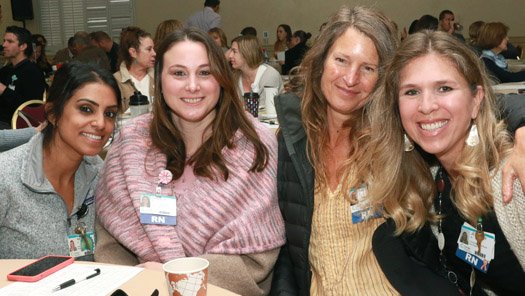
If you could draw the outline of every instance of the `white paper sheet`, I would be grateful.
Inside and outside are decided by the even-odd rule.
[[[0,289],[0,296],[25,296],[29,295],[36,296],[64,296],[68,295],[83,296],[87,296],[108,295],[143,270],[143,268],[123,266],[92,264],[80,264],[74,263],[41,280],[33,283],[19,282],[15,282],[5,287]],[[80,282],[64,289],[52,293],[53,288],[70,279],[89,275],[93,273],[95,268],[101,269],[100,275]]]

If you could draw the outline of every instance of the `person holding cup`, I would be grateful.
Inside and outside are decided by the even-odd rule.
[[[160,45],[155,68],[156,99],[151,113],[132,119],[132,123],[123,127],[108,153],[97,191],[97,211],[102,225],[125,247],[135,254],[139,262],[166,262],[177,258],[198,256],[209,260],[209,278],[211,283],[241,294],[260,294],[268,292],[272,269],[280,248],[284,243],[284,225],[277,203],[276,169],[277,163],[277,145],[275,135],[260,123],[244,112],[235,87],[235,82],[223,53],[207,33],[192,28],[168,35]],[[141,207],[141,199],[149,197],[150,207]]]
[[[234,70],[238,83],[238,92],[240,97],[251,92],[257,92],[259,95],[259,110],[263,111],[268,116],[275,116],[275,108],[272,94],[267,96],[266,89],[271,88],[277,89],[277,93],[281,93],[283,89],[283,81],[278,71],[272,67],[263,63],[263,54],[261,45],[256,36],[249,35],[235,37],[232,41],[231,47],[226,55],[230,62]],[[268,93],[275,93],[272,89]]]

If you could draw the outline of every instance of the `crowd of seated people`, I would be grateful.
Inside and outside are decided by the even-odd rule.
[[[469,41],[464,41],[452,11],[444,10],[436,17],[428,13],[413,21],[410,30],[400,38],[396,24],[377,8],[343,6],[324,23],[318,36],[279,24],[271,58],[285,57],[278,68],[268,64],[255,27],[247,26],[229,43],[217,17],[220,0],[205,0],[204,10],[217,26],[210,28],[197,13],[184,23],[173,18],[159,23],[154,37],[139,26],[124,27],[115,42],[106,32],[77,32],[51,62],[58,65],[44,105],[46,121],[40,126],[19,130],[0,130],[0,163],[4,168],[0,185],[0,258],[36,258],[46,254],[69,255],[77,259],[161,269],[161,264],[176,258],[195,256],[209,260],[209,282],[242,295],[454,295],[496,293],[521,295],[525,293],[525,253],[520,235],[525,229],[512,218],[521,219],[524,201],[520,180],[525,185],[524,95],[504,96],[497,111],[491,81],[525,81],[525,72],[510,72],[503,53],[508,50],[508,26],[499,22],[477,22],[469,27]],[[3,71],[17,71],[16,65],[27,62],[45,90],[45,70],[50,65],[45,54],[45,36],[29,34],[17,27],[6,30],[4,46],[11,63],[0,70],[0,97],[17,94],[9,86],[20,82],[3,80]],[[464,223],[472,224],[470,236],[497,234],[496,249],[488,274],[454,257]],[[245,110],[243,95],[258,91],[261,107],[276,113],[279,129],[276,133]],[[130,104],[130,97],[138,91],[151,102],[150,111],[119,124]],[[169,212],[168,222],[152,220],[150,215]],[[278,96],[266,99],[266,88],[276,88]],[[15,223],[18,217],[36,217],[31,223]],[[84,246],[79,250],[69,250],[70,242]],[[282,75],[290,74],[290,85],[285,87]],[[33,42],[39,52],[29,52],[27,45]],[[0,118],[6,128],[9,115]]]

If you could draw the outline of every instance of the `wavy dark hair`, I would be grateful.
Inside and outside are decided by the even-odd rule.
[[[78,89],[89,83],[101,83],[110,87],[115,93],[119,112],[122,107],[120,98],[121,94],[116,80],[110,72],[95,65],[78,61],[73,61],[63,65],[55,74],[52,85],[49,89],[46,104],[46,120],[50,123],[49,119],[53,118],[55,123],[59,121],[63,114],[65,105],[71,98]],[[44,147],[47,147],[51,142],[54,136],[56,130],[53,124],[48,124],[42,132],[44,137]]]
[[[127,68],[129,69],[133,61],[133,58],[129,52],[129,48],[133,48],[138,51],[140,47],[141,42],[140,38],[148,38],[146,37],[152,38],[151,34],[138,27],[132,26],[128,26],[130,27],[123,28],[120,35],[119,63],[125,62]]]
[[[269,157],[269,151],[256,132],[254,127],[246,115],[236,90],[232,73],[222,51],[208,34],[199,30],[189,28],[174,32],[166,37],[159,46],[155,68],[155,95],[156,99],[153,104],[153,118],[149,128],[153,144],[167,156],[167,169],[173,173],[175,179],[180,178],[187,164],[193,165],[195,175],[207,177],[211,179],[217,179],[216,172],[220,172],[226,181],[229,174],[222,152],[225,147],[230,149],[234,147],[234,140],[235,134],[239,129],[254,146],[255,155],[250,171],[260,172],[266,167]],[[164,69],[164,57],[167,51],[177,44],[184,41],[188,41],[202,44],[206,49],[210,67],[210,72],[219,84],[221,88],[219,100],[215,107],[216,115],[209,127],[211,135],[193,155],[187,161],[186,156],[186,149],[181,131],[177,128],[172,119],[172,111],[165,101],[163,94],[162,81],[161,77]]]

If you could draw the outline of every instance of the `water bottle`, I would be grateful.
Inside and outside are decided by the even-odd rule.
[[[254,117],[258,117],[259,101],[259,90],[257,85],[253,84],[252,84],[250,92],[244,94],[244,96],[245,110],[246,110],[251,113]]]
[[[263,48],[263,51],[264,63],[268,63],[269,62],[269,58],[268,53],[266,49],[267,48]]]
[[[148,97],[144,95],[142,95],[140,91],[135,91],[133,95],[130,98],[130,104],[129,102],[130,107],[131,117],[135,117],[145,113],[149,112],[149,104]]]

